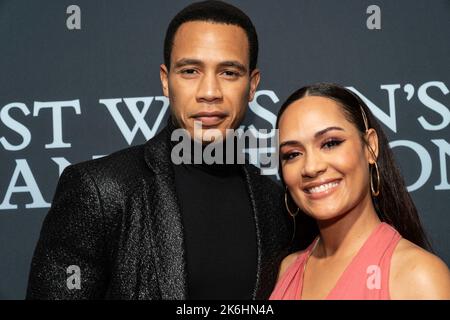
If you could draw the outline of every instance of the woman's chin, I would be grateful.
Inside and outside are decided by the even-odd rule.
[[[308,210],[308,215],[314,219],[319,222],[334,221],[339,220],[343,215],[343,214],[336,210]]]

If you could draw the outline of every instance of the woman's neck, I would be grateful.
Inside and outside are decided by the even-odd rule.
[[[334,219],[323,221],[318,221],[318,225],[320,234],[320,241],[315,250],[314,255],[321,258],[343,257],[344,256],[352,255],[358,251],[374,229],[381,222],[372,203],[370,194],[368,194],[359,205],[348,212]]]

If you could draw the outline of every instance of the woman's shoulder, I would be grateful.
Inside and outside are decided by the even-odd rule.
[[[278,280],[282,278],[282,277],[285,273],[294,263],[300,256],[304,251],[303,249],[302,251],[298,251],[290,254],[283,259],[280,265],[278,275]]]
[[[450,299],[450,272],[446,264],[440,258],[405,239],[401,239],[398,244],[393,254],[391,263],[390,292],[392,299]]]

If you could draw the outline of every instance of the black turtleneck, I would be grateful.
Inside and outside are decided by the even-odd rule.
[[[177,195],[180,203],[185,240],[188,279],[188,299],[251,299],[255,287],[256,279],[257,248],[254,216],[241,165],[213,164],[182,164],[174,166]]]

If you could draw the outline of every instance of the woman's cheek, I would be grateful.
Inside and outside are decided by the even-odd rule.
[[[294,165],[290,164],[285,164],[282,169],[283,174],[283,178],[285,182],[288,187],[294,187],[298,184],[298,180],[299,174],[296,174],[296,169]]]

